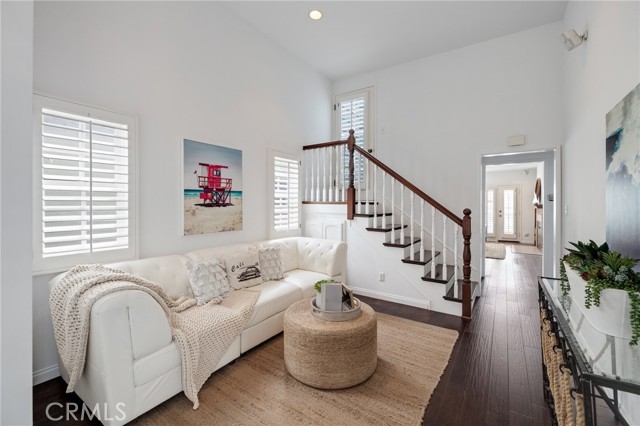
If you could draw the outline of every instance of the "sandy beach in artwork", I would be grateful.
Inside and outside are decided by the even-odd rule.
[[[198,198],[190,197],[184,197],[184,235],[190,235],[217,232],[241,230],[243,225],[242,220],[242,197],[231,196],[231,200],[232,206],[222,207],[206,207],[195,205],[201,202]]]

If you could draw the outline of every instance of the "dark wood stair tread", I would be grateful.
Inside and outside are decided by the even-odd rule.
[[[366,204],[373,205],[378,205],[379,203],[380,202],[368,201],[356,201],[355,204],[366,205]]]
[[[445,296],[443,296],[444,299],[455,302],[462,303],[462,290],[463,280],[459,279],[449,290]],[[471,294],[473,298],[475,292],[479,282],[471,281]],[[454,297],[454,287],[458,287],[458,297]]]
[[[357,213],[353,215],[356,217],[364,217],[368,218],[377,217],[382,217],[383,215],[382,213],[368,214]],[[390,216],[393,214],[391,213],[385,213],[384,216]]]
[[[410,237],[406,237],[405,236],[404,241],[400,238],[399,238],[392,242],[387,242],[383,243],[384,246],[389,247],[393,247],[404,248],[416,243],[420,242],[420,238],[414,238],[414,240],[412,243]]]
[[[440,252],[436,250],[435,255],[432,255],[432,251],[428,250],[424,250],[424,261],[420,260],[421,259],[421,255],[420,251],[415,252],[414,254],[402,260],[403,263],[413,264],[420,265],[425,265],[430,262],[433,258],[439,256]]]
[[[393,225],[393,226],[390,224],[385,227],[386,228],[379,227],[381,228],[375,227],[367,227],[366,229],[367,231],[376,232],[389,232],[393,230],[391,229],[398,230],[404,228],[402,227],[407,228],[407,225],[401,226],[403,225],[397,224]]]
[[[455,267],[451,265],[447,265],[446,272],[446,276],[443,277],[442,268],[443,270],[443,264],[437,264],[435,268],[435,278],[431,278],[431,271],[429,270],[426,275],[422,277],[422,280],[431,282],[447,284],[454,274]]]

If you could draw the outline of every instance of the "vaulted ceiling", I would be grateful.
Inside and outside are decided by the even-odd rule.
[[[563,1],[236,1],[225,3],[228,7],[260,31],[300,58],[329,79],[335,80],[399,64],[492,39],[562,19],[567,2]],[[309,20],[308,12],[313,9],[322,10],[324,17],[318,21]]]

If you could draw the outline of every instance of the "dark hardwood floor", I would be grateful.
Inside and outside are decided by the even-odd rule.
[[[489,426],[514,425],[552,425],[543,396],[538,311],[537,278],[541,270],[541,256],[512,253],[507,247],[507,257],[503,260],[487,259],[485,283],[482,294],[474,310],[472,321],[465,321],[460,318],[412,307],[364,297],[359,297],[378,311],[459,331],[460,335],[447,368],[431,398],[423,419],[422,425]],[[64,394],[65,383],[58,378],[34,387],[34,425],[52,424],[45,416],[46,405],[52,402],[81,402],[75,394]],[[599,424],[616,424],[606,408],[599,410]],[[96,420],[84,424],[100,424]],[[61,414],[51,409],[53,416]]]

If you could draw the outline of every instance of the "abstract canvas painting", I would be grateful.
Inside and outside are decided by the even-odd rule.
[[[618,251],[629,257],[640,259],[640,83],[612,109],[606,116],[606,238],[612,250]]]
[[[183,231],[184,235],[191,235],[217,232],[241,230],[243,225],[242,194],[242,151],[235,149],[184,139],[183,144],[183,190],[184,210]]]

